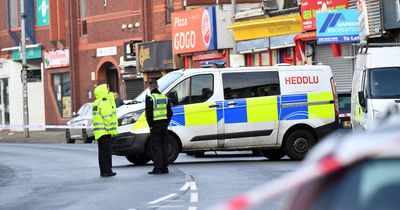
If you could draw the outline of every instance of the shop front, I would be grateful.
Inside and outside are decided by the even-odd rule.
[[[186,11],[182,11],[173,13],[172,18],[175,22],[172,26],[172,49],[174,56],[183,58],[185,68],[190,68],[211,67],[217,63],[222,65],[220,66],[230,66],[230,56],[234,43],[233,39],[227,27],[231,22],[231,12],[214,6],[207,6]]]
[[[146,82],[150,80],[157,79],[161,77],[170,71],[174,70],[174,66],[172,52],[172,44],[171,40],[167,40],[163,41],[156,41],[140,43],[138,45],[138,59],[136,65],[138,74],[143,74],[143,81]]]
[[[297,14],[289,14],[280,16],[263,18],[259,19],[236,22],[228,27],[233,31],[233,34],[236,41],[236,52],[244,56],[245,66],[271,66],[280,63],[286,63],[294,65],[296,64],[294,45],[295,46],[294,38],[301,30],[301,17]]]
[[[2,122],[13,125],[23,125],[23,88],[21,80],[22,61],[19,47],[11,47],[9,48],[3,48],[2,51],[7,52],[11,55],[11,59],[4,59],[1,61],[0,68],[1,73],[0,78],[0,94],[1,98],[0,113]],[[26,46],[26,56],[28,69],[27,72],[28,112],[30,125],[41,125],[45,124],[45,115],[46,111],[45,107],[44,86],[42,55],[42,47],[38,44]],[[22,128],[12,128],[11,131],[22,131]],[[33,130],[42,130],[44,129],[34,128]]]

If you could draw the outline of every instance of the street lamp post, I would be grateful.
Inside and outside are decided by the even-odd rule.
[[[24,1],[22,1],[21,8],[21,15],[20,13],[21,21],[21,44],[20,42],[21,48],[21,52],[20,52],[22,60],[22,69],[21,73],[23,90],[22,95],[23,93],[23,114],[24,136],[25,138],[29,138],[29,130],[28,126],[29,122],[28,105],[28,101],[27,80],[27,73],[26,52],[26,41],[25,26],[26,18]]]

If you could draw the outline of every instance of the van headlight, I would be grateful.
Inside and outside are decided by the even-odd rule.
[[[122,116],[118,119],[118,126],[123,126],[128,124],[132,124],[137,121],[140,116],[143,112],[145,110],[139,110],[137,111],[128,113]]]

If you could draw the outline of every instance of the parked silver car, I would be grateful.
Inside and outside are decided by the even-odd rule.
[[[72,126],[68,129],[66,129],[66,139],[67,143],[75,143],[76,140],[83,140],[84,143],[91,143],[94,139],[93,131],[92,126],[92,103],[86,103],[79,109],[77,113],[74,112],[71,120],[67,122],[67,126]],[[87,127],[89,128],[72,128],[75,126],[80,126]]]

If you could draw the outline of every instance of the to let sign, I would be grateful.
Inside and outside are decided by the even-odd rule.
[[[68,49],[65,49],[63,50],[48,51],[44,52],[44,64],[46,69],[64,67],[70,66],[69,51]]]
[[[215,6],[211,6],[209,7],[204,7],[191,10],[185,11],[176,12],[172,14],[172,45],[174,54],[178,54],[196,52],[211,50],[217,49],[216,23],[215,12]]]

